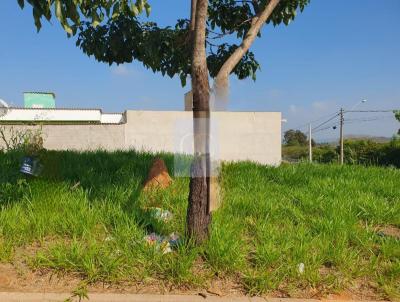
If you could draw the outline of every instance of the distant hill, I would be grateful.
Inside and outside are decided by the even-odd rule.
[[[345,135],[345,141],[346,139],[357,140],[370,140],[374,142],[381,143],[386,143],[390,141],[391,139],[391,137],[378,136],[362,135]],[[317,141],[317,144],[321,144],[336,145],[338,144],[338,138],[330,140]]]
[[[379,143],[386,143],[390,141],[391,139],[391,137],[376,136],[362,135],[347,135],[346,134],[345,139],[360,140],[370,140]]]

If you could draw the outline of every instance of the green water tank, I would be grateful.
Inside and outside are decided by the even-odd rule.
[[[24,92],[24,104],[25,108],[55,108],[55,94],[50,92]]]

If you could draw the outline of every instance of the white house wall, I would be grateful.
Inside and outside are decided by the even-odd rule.
[[[160,151],[176,153],[189,153],[192,149],[192,113],[187,111],[126,111],[124,123],[120,124],[99,124],[95,125],[85,124],[54,125],[50,124],[41,125],[44,136],[45,148],[55,150],[93,150],[97,149],[112,150],[127,150],[132,149],[156,152]],[[249,160],[265,164],[276,165],[281,162],[281,113],[277,112],[212,112],[211,128],[213,155],[218,159],[232,161]],[[22,130],[36,126],[16,125],[2,125],[8,129],[12,128]],[[4,145],[0,140],[0,145]]]

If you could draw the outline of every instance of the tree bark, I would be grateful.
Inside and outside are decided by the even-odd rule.
[[[229,76],[232,71],[249,49],[252,44],[260,31],[262,27],[268,19],[277,5],[279,4],[280,0],[271,0],[265,7],[263,10],[259,11],[256,15],[252,20],[250,28],[243,40],[241,44],[231,55],[225,62],[219,71],[215,79],[214,86],[217,93],[217,98],[221,98],[223,99],[227,97],[225,94],[227,93],[229,86]]]
[[[192,0],[191,26],[193,46],[192,51],[192,69],[191,73],[192,79],[193,107],[194,154],[194,158],[191,169],[189,200],[187,215],[187,232],[190,238],[199,244],[208,238],[208,229],[211,218],[209,207],[210,199],[210,164],[209,147],[210,125],[210,115],[209,100],[210,96],[205,44],[206,32],[206,25],[208,5],[208,0]]]

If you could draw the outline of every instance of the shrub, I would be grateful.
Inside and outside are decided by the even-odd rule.
[[[7,127],[3,126],[0,126],[0,138],[3,143],[5,151],[20,151],[28,156],[38,156],[43,149],[43,135],[42,128],[34,129],[29,129],[19,130],[11,126]]]
[[[328,163],[337,162],[339,153],[331,146],[329,145],[323,145],[313,149],[313,157],[315,161],[322,163]]]
[[[344,153],[345,159],[347,163],[362,164],[377,164],[379,158],[382,158],[383,154],[380,155],[383,144],[376,143],[370,140],[346,140],[344,146]]]
[[[374,165],[400,167],[400,139],[397,135],[388,143],[378,143],[371,140],[345,140],[344,145],[344,154],[345,162],[349,164]],[[321,163],[329,163],[338,162],[340,151],[339,147],[335,147],[327,144],[325,145],[319,145],[313,148],[313,161]],[[302,146],[284,146],[282,150],[283,159],[290,161],[300,161],[308,159],[308,147]]]
[[[282,149],[282,155],[284,160],[291,161],[295,161],[302,160],[308,158],[308,147],[302,146],[284,146]]]

